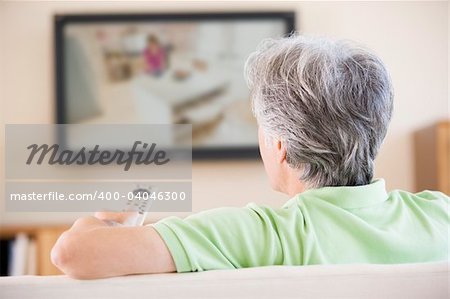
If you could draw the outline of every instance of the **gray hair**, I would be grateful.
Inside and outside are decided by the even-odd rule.
[[[296,35],[285,38],[264,40],[250,56],[245,64],[245,76],[251,92],[253,111],[261,128],[269,138],[278,138],[286,149],[286,160],[290,167],[300,170],[300,177],[309,187],[340,186],[354,186],[368,184],[373,178],[374,160],[387,131],[393,108],[393,91],[390,77],[382,61],[368,50],[349,41],[318,37],[308,37]]]

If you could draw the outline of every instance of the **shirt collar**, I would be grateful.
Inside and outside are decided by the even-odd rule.
[[[385,188],[385,181],[382,179],[376,179],[369,184],[360,186],[349,186],[329,187],[325,187],[307,190],[297,195],[296,198],[301,200],[303,198],[317,198],[331,203],[334,205],[349,209],[367,207],[388,200],[388,195]]]

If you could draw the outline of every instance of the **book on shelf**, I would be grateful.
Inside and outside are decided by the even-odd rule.
[[[26,269],[26,263],[28,254],[27,254],[29,239],[27,235],[23,233],[16,234],[16,236],[14,241],[12,245],[12,251],[11,262],[8,275],[13,276],[21,275],[25,275]]]
[[[13,241],[13,239],[0,239],[0,276],[7,276],[8,274],[8,270],[10,251],[10,245]]]
[[[37,250],[36,241],[32,239],[31,239],[28,245],[28,251],[27,264],[26,275],[37,275]]]

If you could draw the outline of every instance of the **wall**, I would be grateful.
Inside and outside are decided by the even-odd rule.
[[[448,2],[297,2],[282,3],[258,2],[233,3],[215,2],[131,2],[127,3],[111,2],[40,2],[0,2],[0,92],[2,119],[3,123],[52,123],[54,115],[52,41],[52,17],[53,13],[109,12],[204,11],[213,11],[293,9],[299,13],[298,25],[302,33],[326,35],[352,39],[362,42],[377,52],[386,63],[392,75],[396,94],[394,115],[390,130],[376,163],[376,177],[386,178],[388,189],[399,189],[414,190],[412,134],[415,130],[448,116]],[[270,190],[260,161],[229,161],[223,162],[196,162],[193,166],[194,211],[221,206],[241,206],[250,201],[277,206],[288,200],[285,196]],[[0,223],[14,223],[71,222],[79,214],[59,213],[5,213],[0,208]],[[3,171],[3,160],[4,144],[0,143],[0,166]],[[164,214],[152,214],[154,220]]]

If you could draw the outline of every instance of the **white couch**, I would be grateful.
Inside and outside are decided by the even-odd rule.
[[[235,270],[222,270],[197,273],[145,275],[138,275],[86,281],[74,280],[64,276],[25,276],[0,278],[0,298],[31,298],[35,299],[62,298],[224,298],[376,298],[384,299],[393,298],[449,298],[449,262],[440,263],[391,265],[328,265],[306,266],[276,266]]]

